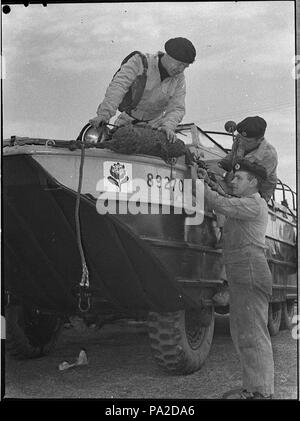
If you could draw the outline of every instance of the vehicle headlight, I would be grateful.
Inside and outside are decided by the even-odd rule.
[[[83,132],[81,138],[83,142],[92,143],[97,143],[99,140],[100,135],[100,131],[92,126],[90,125],[89,124]]]

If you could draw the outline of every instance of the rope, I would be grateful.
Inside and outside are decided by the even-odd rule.
[[[231,196],[225,191],[223,187],[220,183],[216,178],[217,174],[212,171],[208,171],[207,164],[203,161],[194,157],[194,161],[197,165],[200,168],[204,169],[207,173],[208,179],[204,179],[204,182],[213,190],[217,192],[221,195],[227,197]],[[212,178],[213,175],[213,180]]]
[[[78,189],[77,190],[75,212],[75,221],[76,229],[77,243],[80,255],[82,266],[82,275],[80,283],[80,290],[78,294],[79,298],[78,307],[81,312],[85,312],[89,311],[90,307],[90,293],[88,292],[89,286],[89,273],[86,261],[82,243],[81,231],[79,211],[80,205],[81,193],[83,176],[83,172],[85,153],[85,146],[82,142],[80,145],[81,149],[81,155],[79,173]]]

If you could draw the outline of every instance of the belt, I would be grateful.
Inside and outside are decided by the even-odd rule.
[[[138,119],[132,116],[129,112],[125,112],[129,117],[133,119],[131,123],[134,125],[134,124],[141,123],[147,123],[152,120],[148,119],[150,120],[144,120]]]
[[[232,248],[227,249],[223,249],[224,262],[227,264],[228,263],[232,263],[238,261],[242,258],[249,254],[252,251],[262,254],[266,257],[267,246],[260,246],[252,244],[246,244],[248,245],[244,245],[239,248],[232,249]]]

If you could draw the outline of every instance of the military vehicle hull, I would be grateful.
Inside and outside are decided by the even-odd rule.
[[[159,365],[171,372],[190,373],[200,368],[206,359],[212,342],[214,326],[214,312],[223,309],[214,307],[212,297],[224,282],[222,251],[218,246],[219,230],[216,225],[216,215],[203,210],[198,214],[193,213],[192,204],[186,205],[184,181],[189,178],[189,170],[182,157],[172,166],[159,158],[140,155],[121,155],[107,150],[89,149],[85,153],[82,177],[80,181],[80,168],[83,161],[80,151],[48,144],[34,144],[26,143],[4,147],[3,171],[4,275],[7,308],[8,338],[14,355],[25,357],[34,357],[49,353],[55,343],[62,321],[76,313],[86,320],[105,321],[123,317],[147,320],[153,354]],[[276,207],[274,202],[270,208],[270,219],[267,236],[268,258],[274,279],[272,303],[270,307],[270,330],[277,334],[279,316],[281,325],[288,327],[296,294],[295,217],[283,207]],[[225,151],[202,148],[208,159],[219,159]],[[124,184],[114,174],[114,165],[124,166]],[[137,195],[132,183],[138,179],[146,187]],[[88,279],[83,277],[83,256],[88,270]],[[79,215],[76,221],[76,205]]]

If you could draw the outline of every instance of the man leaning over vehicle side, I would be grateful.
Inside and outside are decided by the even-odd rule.
[[[211,170],[221,176],[226,177],[226,172],[231,172],[235,163],[239,159],[244,158],[251,162],[254,162],[265,167],[267,174],[267,178],[261,183],[259,194],[268,202],[272,196],[277,183],[277,172],[278,159],[276,150],[271,144],[267,142],[264,136],[267,125],[266,121],[262,118],[258,116],[248,117],[237,124],[236,129],[238,133],[233,144],[231,152],[226,155],[217,165],[213,164],[209,166]]]
[[[185,38],[178,37],[168,40],[165,44],[165,53],[159,51],[155,54],[145,54],[148,64],[146,85],[142,96],[136,107],[128,113],[124,111],[120,114],[115,123],[118,126],[134,122],[146,122],[154,128],[165,131],[167,138],[170,142],[175,142],[176,138],[175,133],[176,128],[183,118],[185,114],[185,104],[186,88],[184,71],[195,59],[196,51],[192,43]],[[138,75],[141,75],[144,69],[142,60],[140,56],[136,54],[123,64],[107,88],[104,100],[99,106],[97,112],[97,116],[89,121],[96,128],[102,124],[107,122],[115,115],[120,104],[126,93],[134,82]]]
[[[233,192],[237,197],[224,197],[213,191],[205,184],[204,200],[207,207],[225,215],[223,250],[230,297],[230,328],[232,339],[240,359],[242,370],[242,389],[238,391],[234,390],[227,392],[222,398],[255,399],[270,399],[274,392],[274,365],[271,341],[267,325],[268,321],[268,307],[272,292],[272,277],[265,254],[265,236],[268,219],[268,205],[258,192],[262,184],[267,177],[265,168],[259,165],[244,159],[236,162],[233,170],[235,175],[232,181]],[[199,168],[197,174],[200,179],[208,177],[206,171]],[[193,167],[193,178],[196,179],[196,169]]]

